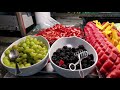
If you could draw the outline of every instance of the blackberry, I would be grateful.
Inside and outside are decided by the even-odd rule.
[[[89,64],[90,62],[90,65],[92,65],[94,64],[94,60],[90,60]]]
[[[62,51],[62,49],[60,48],[56,50],[57,53],[61,53]]]
[[[72,52],[69,53],[71,54],[69,55],[74,56],[74,53]]]
[[[82,64],[82,67],[83,69],[89,67],[88,64]]]
[[[71,48],[67,48],[66,51],[67,52],[71,52],[72,49]]]
[[[94,58],[93,54],[88,55],[90,56],[91,60],[94,60]]]
[[[63,46],[63,49],[67,49],[68,47],[67,46]]]
[[[77,64],[76,67],[77,70],[80,69],[80,64]]]
[[[65,55],[65,53],[61,52],[60,55],[62,57],[66,56]]]
[[[57,65],[59,65],[59,60],[57,60],[55,61],[54,59],[54,63]]]
[[[56,56],[52,56],[52,60],[57,60]]]
[[[76,52],[76,49],[74,48],[72,48],[72,52]]]
[[[58,52],[54,52],[53,55],[58,55]]]
[[[85,49],[83,45],[79,45],[78,48],[79,49]]]
[[[69,64],[71,63],[67,63],[66,65],[68,70],[69,68]]]
[[[60,67],[67,69],[67,65],[64,64]]]
[[[89,59],[85,58],[80,62],[83,64],[87,63],[89,61],[87,60]]]

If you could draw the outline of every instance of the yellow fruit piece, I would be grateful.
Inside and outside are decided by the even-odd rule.
[[[96,27],[100,29],[101,30],[102,30],[102,26],[101,26],[98,24],[96,24]]]
[[[109,24],[109,22],[107,22],[102,26],[102,30],[106,28]]]
[[[117,31],[113,29],[112,31],[113,31],[114,38],[118,40],[118,33],[117,35],[118,32]]]
[[[116,48],[117,48],[120,53],[120,44],[118,44]]]

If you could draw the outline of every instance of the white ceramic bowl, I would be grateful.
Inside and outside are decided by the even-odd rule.
[[[44,59],[37,63],[29,67],[21,68],[20,67],[21,74],[18,75],[20,76],[27,76],[32,75],[38,72],[44,68],[47,63],[49,57],[48,56],[48,52],[47,54],[44,58]],[[23,37],[14,42],[7,48],[6,49],[3,53],[1,57],[1,62],[4,67],[11,73],[15,75],[15,69],[7,66],[3,63],[3,58],[5,55],[5,51],[9,48],[10,48],[14,45],[16,45],[23,40],[27,39],[26,38],[26,37],[27,36]],[[48,41],[46,41],[48,40],[41,36],[31,36],[34,37],[41,41],[47,46],[49,52],[50,46]]]
[[[77,47],[79,45],[83,45],[85,47],[89,54],[93,54],[95,63],[91,66],[87,68],[83,69],[82,69],[84,73],[84,76],[88,75],[95,67],[98,60],[98,56],[96,51],[95,50],[89,43],[84,40],[80,38],[76,37],[72,36],[74,37],[63,37],[54,42],[49,51],[49,57],[51,64],[56,72],[62,76],[68,78],[80,78],[79,71],[80,70],[70,71],[72,70],[62,68],[58,66],[53,62],[51,58],[54,52],[59,48],[61,48],[66,45],[68,46]]]

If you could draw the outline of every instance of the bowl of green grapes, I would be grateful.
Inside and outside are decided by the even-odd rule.
[[[16,71],[16,67],[15,62],[17,62],[19,68],[21,72],[18,76],[28,76],[33,75],[37,73],[43,69],[46,65],[48,61],[48,52],[50,48],[50,45],[47,39],[42,36],[38,36],[31,35],[27,36],[21,38],[14,42],[8,47],[6,49],[2,54],[1,57],[1,64],[11,73],[15,75]],[[18,51],[19,53],[19,57],[15,59],[15,61],[11,61],[9,57],[10,51],[13,50],[13,49]]]

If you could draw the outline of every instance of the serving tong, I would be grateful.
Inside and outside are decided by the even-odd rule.
[[[75,63],[70,63],[69,66],[70,70],[74,71],[75,69],[76,71],[76,65],[79,64],[80,64],[80,67],[79,74],[81,78],[84,78],[84,73],[82,69],[82,66],[81,61],[88,56],[88,52],[86,51],[80,50],[82,51],[79,51],[73,54],[76,56],[78,56],[79,60],[74,64]],[[72,66],[73,66],[73,67],[72,68]]]

